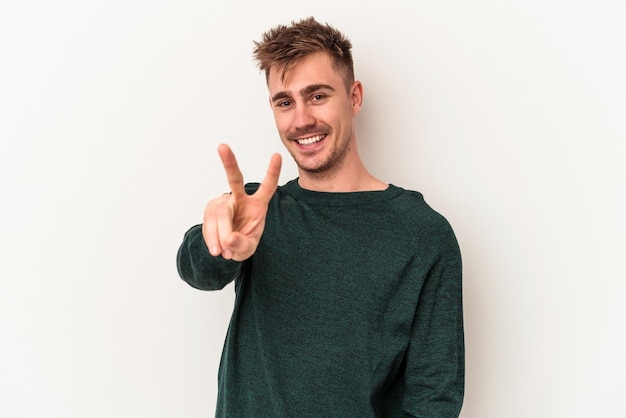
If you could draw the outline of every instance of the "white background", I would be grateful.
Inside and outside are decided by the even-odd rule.
[[[622,417],[625,386],[626,252],[626,174],[623,164],[626,153],[626,8],[622,0],[575,0],[380,2],[345,1],[289,2],[280,0],[233,2],[143,0],[71,1],[7,1],[0,6],[0,415],[4,417],[212,417],[219,358],[233,300],[233,286],[215,294],[194,290],[178,278],[174,257],[185,230],[200,221],[205,201],[228,188],[215,150],[220,141],[232,144],[248,182],[261,179],[272,152],[283,151],[274,126],[264,81],[251,58],[252,42],[273,25],[313,15],[347,33],[353,43],[357,77],[365,84],[365,102],[358,124],[362,154],[371,171],[384,181],[423,192],[428,202],[447,217],[455,229],[463,252],[468,384],[462,418]],[[286,153],[281,184],[295,176],[296,170]]]

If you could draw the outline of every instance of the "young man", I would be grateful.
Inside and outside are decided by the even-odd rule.
[[[298,165],[299,177],[278,188],[281,158],[274,154],[262,184],[245,185],[232,151],[224,144],[218,148],[231,191],[206,205],[203,224],[189,229],[178,252],[178,269],[182,278],[194,287],[207,290],[220,289],[234,280],[236,299],[220,365],[217,417],[245,417],[457,417],[462,404],[464,385],[464,355],[460,253],[455,236],[447,221],[425,203],[421,194],[379,181],[366,170],[357,150],[355,119],[363,101],[363,86],[354,79],[350,42],[336,29],[310,18],[267,31],[253,53],[265,74],[279,137]]]

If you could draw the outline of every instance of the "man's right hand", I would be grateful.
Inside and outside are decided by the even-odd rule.
[[[266,176],[256,192],[252,195],[247,195],[245,191],[243,177],[232,150],[226,144],[220,144],[218,151],[226,173],[231,192],[208,202],[204,212],[204,219],[202,231],[205,242],[211,254],[216,257],[221,254],[223,258],[238,261],[242,261],[248,258],[255,252],[265,226],[265,221],[268,205],[277,187],[282,161],[280,154],[274,154],[271,159]]]

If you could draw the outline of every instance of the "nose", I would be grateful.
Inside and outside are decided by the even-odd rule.
[[[303,104],[304,105],[296,106],[294,114],[294,128],[299,129],[315,125],[315,119],[311,111],[307,105]]]

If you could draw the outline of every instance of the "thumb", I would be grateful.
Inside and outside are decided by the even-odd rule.
[[[230,258],[236,261],[243,261],[250,257],[254,252],[256,248],[252,239],[236,232],[232,234],[228,244],[228,250]]]

